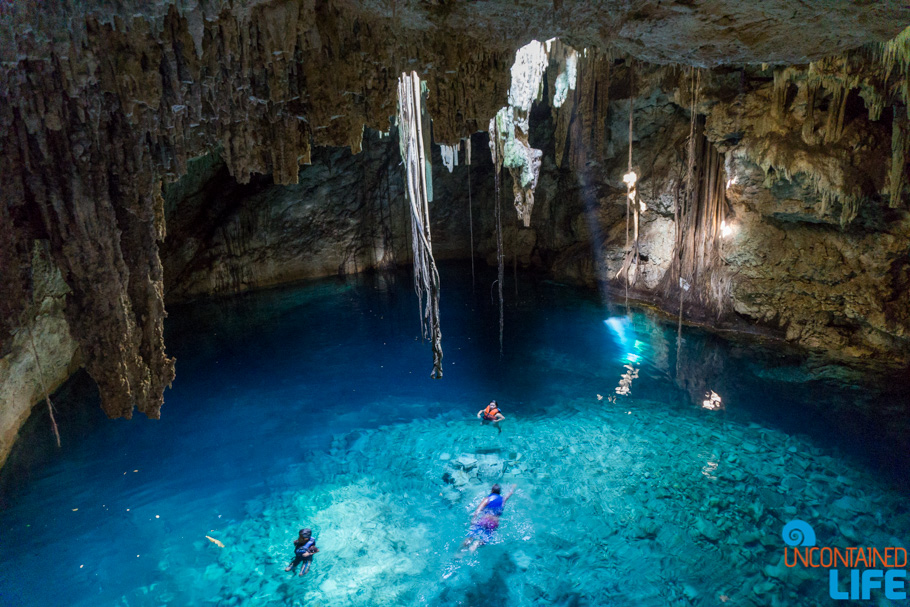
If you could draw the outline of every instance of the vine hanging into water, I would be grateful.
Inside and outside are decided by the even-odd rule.
[[[400,149],[406,170],[406,178],[411,214],[413,260],[415,287],[421,312],[421,330],[423,338],[431,341],[434,358],[432,377],[437,379],[442,377],[442,361],[441,334],[439,314],[439,299],[440,281],[432,250],[428,203],[432,198],[430,165],[426,153],[429,131],[423,126],[429,122],[422,100],[427,91],[415,71],[410,74],[402,73],[398,84],[399,106],[399,127]]]
[[[497,278],[499,302],[499,334],[500,356],[503,352],[504,315],[503,294],[504,267],[501,216],[501,178],[502,156],[499,152],[500,147],[499,143],[503,135],[500,130],[498,118],[492,118],[489,128],[490,138],[490,145],[494,168],[495,201],[494,211],[497,247],[497,262],[498,274]]]
[[[470,245],[471,259],[472,281],[472,292],[475,285],[474,247],[473,234],[472,201],[471,184],[471,140],[469,136],[465,142],[466,160],[468,176],[468,190],[469,206],[468,204],[469,216]]]
[[[627,187],[626,202],[626,238],[625,255],[623,265],[616,276],[624,275],[625,281],[625,302],[628,307],[628,297],[629,287],[635,284],[638,274],[638,268],[640,261],[640,214],[647,209],[645,203],[639,198],[636,185],[639,177],[633,169],[632,156],[633,148],[634,86],[634,74],[633,67],[630,63],[629,74],[630,97],[629,102],[628,160],[627,173],[623,176],[623,180]],[[630,222],[632,226],[633,234],[631,245],[629,240]]]

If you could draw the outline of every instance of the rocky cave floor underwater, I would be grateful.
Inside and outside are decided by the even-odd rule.
[[[167,338],[179,370],[159,420],[105,421],[90,380],[79,374],[57,394],[65,448],[54,451],[46,417],[37,408],[3,476],[0,517],[0,605],[323,605],[829,605],[827,571],[784,567],[782,525],[797,517],[812,524],[820,546],[906,546],[910,525],[906,386],[892,380],[806,378],[807,358],[686,328],[678,355],[675,324],[642,310],[604,303],[596,295],[520,275],[517,298],[507,281],[504,356],[498,356],[498,320],[486,268],[472,291],[469,267],[445,264],[442,269],[442,320],[445,378],[430,380],[430,348],[418,339],[417,302],[405,274],[378,274],[312,282],[231,298],[172,307]],[[517,486],[494,542],[459,560],[454,555],[466,533],[471,512],[494,482]],[[313,527],[320,550],[307,577],[284,573],[298,528]],[[501,434],[473,417],[493,397],[507,417]],[[723,396],[724,409],[708,410],[700,402],[707,388]],[[621,378],[631,371],[630,394],[613,399]],[[892,605],[878,590],[871,605]]]

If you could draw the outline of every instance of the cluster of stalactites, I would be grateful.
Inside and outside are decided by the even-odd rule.
[[[910,118],[910,26],[893,39],[882,44],[880,50],[880,57],[885,70],[885,79],[895,83],[895,87],[903,99],[908,118]]]
[[[606,125],[609,97],[611,54],[588,48],[580,52],[554,38],[543,43],[534,41],[518,50],[511,72],[512,80],[509,95],[509,105],[500,109],[490,123],[490,146],[496,169],[507,168],[512,176],[515,208],[525,226],[529,226],[541,161],[542,152],[531,147],[528,141],[530,131],[529,118],[532,102],[540,100],[543,92],[543,76],[547,74],[551,106],[556,124],[555,132],[556,164],[562,166],[564,158],[568,155],[570,168],[582,171],[591,161],[598,165],[604,158],[607,144]]]
[[[471,149],[470,138],[466,138],[453,145],[439,144],[440,150],[440,154],[443,164],[450,174],[454,171],[454,167],[459,166],[459,156],[463,147],[464,151],[464,165],[471,165]]]
[[[543,77],[549,62],[546,46],[538,41],[533,41],[517,51],[515,62],[511,69],[511,84],[508,98],[509,105],[500,109],[489,125],[491,152],[498,172],[501,166],[509,169],[513,182],[514,204],[519,218],[525,226],[529,226],[541,161],[542,151],[531,147],[528,140],[530,133],[529,117],[532,103],[540,100],[543,88]]]
[[[834,144],[842,139],[845,127],[846,108],[851,92],[856,91],[866,107],[870,121],[880,121],[885,107],[892,106],[891,162],[886,190],[891,208],[901,206],[906,185],[907,161],[910,155],[910,56],[910,27],[892,40],[880,45],[875,54],[879,64],[870,71],[867,64],[850,55],[833,56],[809,64],[808,69],[793,67],[775,69],[769,118],[771,127],[784,119],[787,103],[787,92],[792,82],[806,89],[806,110],[802,131],[802,139],[809,145]],[[856,217],[863,198],[862,193],[844,190],[845,184],[830,183],[830,176],[806,174],[820,199],[820,213],[825,214],[832,205],[840,204],[840,225],[846,225]],[[767,182],[770,178],[770,170],[790,178],[786,167],[766,157],[760,164],[765,171]],[[827,108],[821,120],[816,120],[817,102],[823,93],[828,99]]]
[[[808,70],[792,67],[774,69],[770,118],[775,122],[780,122],[785,116],[787,104],[787,93],[791,84],[804,79],[807,93],[806,117],[804,122],[803,137],[810,144],[838,142],[842,137],[847,103],[850,92],[860,84],[857,76],[840,76],[844,71],[834,64],[841,58],[832,58],[809,64]],[[830,97],[820,140],[815,133],[815,106],[821,90]],[[880,104],[868,94],[863,97],[871,107],[870,118],[876,114],[880,114]]]
[[[910,26],[893,39],[883,44],[881,48],[881,60],[884,66],[886,82],[891,83],[893,93],[902,99],[906,112],[901,114],[894,107],[892,131],[892,162],[889,183],[890,207],[895,208],[899,206],[905,183],[907,161],[910,156],[910,99]]]

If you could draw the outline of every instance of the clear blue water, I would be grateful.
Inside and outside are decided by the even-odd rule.
[[[56,396],[65,447],[55,451],[45,417],[37,410],[4,474],[0,507],[0,605],[477,605],[495,602],[504,605],[828,605],[826,574],[815,571],[798,574],[780,567],[782,523],[801,517],[814,525],[820,545],[906,546],[910,524],[905,501],[910,482],[905,379],[806,380],[806,358],[687,329],[677,356],[675,322],[606,302],[590,293],[521,276],[517,298],[508,284],[504,356],[498,355],[497,318],[486,273],[472,291],[469,267],[443,266],[442,320],[445,378],[432,381],[430,348],[419,340],[416,300],[405,275],[375,275],[313,282],[234,298],[172,307],[166,327],[169,351],[177,357],[178,374],[159,420],[106,421],[90,379],[77,375]],[[518,487],[493,544],[456,559],[473,508],[493,481]],[[304,579],[284,572],[296,531],[313,526],[321,549]],[[494,397],[507,415],[502,434],[478,424],[474,414]],[[706,389],[721,394],[725,408],[711,411],[702,406]],[[615,395],[624,372],[635,371],[628,395]]]

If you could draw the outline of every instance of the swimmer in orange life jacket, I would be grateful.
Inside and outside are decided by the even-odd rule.
[[[503,431],[498,423],[505,419],[503,414],[501,412],[496,401],[492,400],[486,408],[477,413],[477,417],[481,420],[481,424],[484,425],[491,423],[496,426],[499,432]]]

